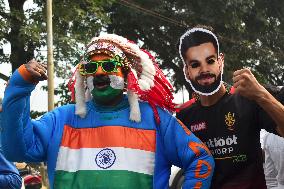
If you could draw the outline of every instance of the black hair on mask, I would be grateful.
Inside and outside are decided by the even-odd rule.
[[[185,55],[187,50],[192,47],[198,46],[205,43],[211,42],[215,48],[216,54],[218,50],[218,46],[217,43],[215,39],[211,34],[201,31],[196,31],[192,33],[191,33],[185,37],[182,41],[181,48],[181,53],[183,58],[185,59]]]

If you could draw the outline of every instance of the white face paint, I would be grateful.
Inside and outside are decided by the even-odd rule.
[[[110,86],[115,89],[123,89],[124,87],[124,78],[119,76],[113,75],[109,75],[110,81]]]
[[[114,89],[118,89],[122,90],[124,87],[124,78],[119,76],[113,75],[108,75],[108,76],[110,79],[110,86]],[[91,91],[94,89],[93,79],[95,78],[93,76],[89,76],[88,78],[87,76],[87,86],[90,92]]]
[[[87,76],[87,86],[90,92],[94,89],[93,79],[94,77],[93,76],[89,76],[88,78]]]

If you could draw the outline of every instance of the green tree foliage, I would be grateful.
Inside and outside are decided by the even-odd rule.
[[[212,26],[217,34],[221,43],[221,51],[225,53],[225,80],[230,83],[233,71],[240,68],[247,67],[251,68],[259,80],[263,83],[268,83],[276,85],[283,85],[284,73],[284,1],[279,0],[194,0],[189,1],[179,0],[117,0],[110,10],[111,14],[111,23],[107,30],[127,37],[134,41],[143,42],[143,47],[151,50],[156,53],[162,68],[168,69],[177,90],[184,85],[189,91],[190,89],[184,78],[182,70],[182,64],[178,56],[177,47],[178,38],[189,28],[199,24]]]
[[[95,0],[86,0],[82,1],[66,0],[61,1],[53,0],[53,12],[54,46],[56,75],[60,77],[69,77],[70,63],[74,61],[75,53],[79,45],[85,44],[91,37],[96,35],[105,28],[110,32],[119,34],[139,43],[144,48],[154,52],[162,68],[166,70],[177,90],[184,86],[190,91],[190,86],[185,82],[182,70],[182,64],[177,53],[177,42],[179,37],[190,27],[200,24],[212,26],[217,34],[221,43],[221,51],[225,53],[225,80],[231,83],[232,72],[239,68],[248,67],[252,69],[257,77],[261,82],[276,85],[283,85],[284,74],[284,26],[283,22],[284,16],[284,1],[278,0],[195,0],[188,1],[182,0]],[[26,0],[8,0],[9,4],[5,6],[4,0],[0,0],[0,62],[11,62],[14,71],[19,65],[35,56],[34,52],[41,52],[36,57],[41,57],[45,52],[46,41],[45,1],[35,0],[36,8],[30,8],[24,11],[23,6]],[[62,102],[67,102],[70,95],[66,92],[67,86],[63,84],[56,90]],[[12,50],[11,56],[4,55],[1,51],[3,43],[11,42]]]
[[[104,25],[110,21],[104,9],[110,5],[112,1],[98,0],[85,0],[81,1],[69,0],[53,0],[53,28],[55,68],[58,76],[66,76],[66,64],[70,65],[70,62],[74,61],[75,52],[78,48],[78,44],[85,44],[87,40],[96,35],[100,32]],[[34,57],[38,58],[42,58],[46,53],[46,1],[38,0],[34,0],[32,8],[28,8],[24,11],[24,4],[28,0],[8,0],[8,4],[4,4],[4,0],[0,0],[0,49],[3,49],[3,44],[7,43],[11,43],[11,55],[6,55],[0,52],[0,63],[12,63],[12,72],[22,64]]]
[[[110,20],[105,10],[111,5],[112,0],[84,0],[80,1],[70,0],[53,0],[53,28],[54,60],[56,76],[68,80],[71,75],[71,68],[76,56],[77,51],[93,37],[99,34]],[[47,36],[46,31],[46,1],[38,0],[34,0],[32,6],[24,9],[24,5],[28,0],[8,0],[8,4],[4,4],[4,0],[0,0],[0,63],[10,63],[13,71],[18,68],[21,64],[25,63],[34,57],[39,60],[46,62],[46,40]],[[61,99],[55,104],[56,106],[70,101],[70,94],[66,82],[64,82],[55,90],[55,94]],[[3,45],[8,43],[11,45],[11,55],[3,54]],[[36,118],[45,112],[31,111],[31,117]],[[0,79],[8,80],[9,76],[3,74],[0,69]]]

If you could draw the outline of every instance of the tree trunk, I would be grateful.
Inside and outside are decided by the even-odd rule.
[[[0,74],[0,79],[2,79],[6,81],[10,80],[9,79],[9,77],[1,73]]]
[[[23,8],[24,2],[27,0],[8,0],[10,9],[10,18],[11,30],[8,36],[8,41],[10,42],[11,46],[11,50],[10,61],[12,65],[12,72],[13,72],[21,65],[26,62],[33,57],[34,54],[33,49],[34,51],[34,46],[30,43],[28,44],[26,40],[27,39],[25,35],[22,30],[22,29],[24,25],[25,17]]]

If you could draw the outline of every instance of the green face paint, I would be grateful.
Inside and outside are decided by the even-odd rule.
[[[91,93],[93,97],[94,101],[100,104],[109,104],[111,102],[115,101],[123,93],[123,89],[115,89],[110,86],[107,86],[107,87],[103,89],[99,89],[95,88],[91,91]]]

